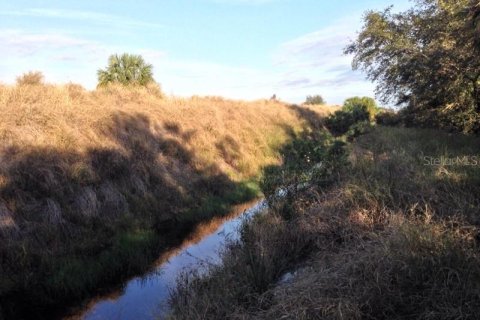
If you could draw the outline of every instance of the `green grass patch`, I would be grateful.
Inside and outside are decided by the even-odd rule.
[[[190,224],[200,222],[216,216],[222,216],[229,213],[232,205],[240,204],[257,198],[261,195],[261,191],[258,182],[253,179],[245,181],[236,184],[235,188],[231,191],[222,196],[207,196],[203,198],[198,206],[187,211],[178,217],[178,221],[181,223]]]

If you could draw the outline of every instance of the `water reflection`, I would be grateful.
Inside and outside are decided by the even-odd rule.
[[[202,264],[218,263],[220,261],[219,252],[224,246],[227,239],[237,239],[239,235],[238,229],[242,222],[266,208],[266,201],[255,202],[236,207],[228,217],[215,219],[207,223],[199,225],[195,231],[182,245],[175,249],[165,253],[158,259],[153,271],[143,276],[135,278],[127,282],[123,290],[118,290],[107,296],[103,296],[92,301],[84,312],[68,319],[103,320],[157,319],[168,311],[167,303],[170,291],[174,286],[177,277],[181,271],[197,267]]]

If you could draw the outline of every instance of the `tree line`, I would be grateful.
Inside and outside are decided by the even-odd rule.
[[[413,8],[403,12],[393,13],[392,6],[382,11],[370,11],[365,14],[363,27],[356,40],[345,49],[346,54],[353,54],[353,68],[363,70],[369,79],[377,83],[376,93],[384,103],[393,103],[402,108],[402,114],[406,124],[425,126],[434,126],[466,132],[480,133],[480,0],[415,0]]]

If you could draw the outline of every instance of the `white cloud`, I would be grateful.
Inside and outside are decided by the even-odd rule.
[[[283,0],[204,0],[207,1],[222,4],[242,5],[260,5],[278,2],[285,1]]]
[[[71,36],[55,33],[37,33],[27,32],[16,29],[4,29],[0,31],[0,41],[2,44],[2,48],[3,54],[7,53],[15,55],[26,56],[32,55],[46,49],[53,49],[57,50],[71,48],[69,49],[75,48],[94,49],[100,46],[99,44],[89,41],[78,39]]]
[[[0,29],[0,42],[2,46],[0,53],[0,81],[11,82],[21,73],[31,70],[43,71],[48,82],[72,82],[79,83],[89,88],[94,88],[96,84],[96,71],[106,65],[109,54],[126,52],[140,54],[148,61],[156,62],[166,56],[164,52],[151,49],[134,48],[127,46],[112,46],[62,33],[40,32],[31,32],[19,29]]]
[[[93,89],[96,84],[96,70],[106,65],[108,56],[113,53],[127,52],[141,54],[146,61],[153,64],[155,77],[162,85],[166,92],[186,96],[195,94],[204,95],[221,95],[229,97],[246,99],[267,98],[275,93],[279,98],[293,102],[302,102],[308,94],[322,94],[329,103],[341,103],[346,97],[354,95],[373,95],[373,85],[363,79],[362,74],[352,72],[350,67],[351,57],[343,56],[343,49],[348,42],[355,37],[356,23],[354,19],[344,19],[330,26],[280,44],[272,58],[272,64],[259,68],[236,66],[192,59],[182,59],[168,55],[166,52],[150,48],[138,48],[127,44],[114,46],[77,37],[67,33],[49,32],[32,32],[15,29],[0,29],[0,42],[2,46],[0,53],[0,81],[12,82],[18,74],[30,70],[39,70],[44,72],[48,81],[57,82],[72,81]]]
[[[81,84],[90,89],[96,86],[96,71],[106,66],[108,56],[113,53],[127,52],[142,55],[146,61],[153,64],[155,77],[162,85],[166,92],[186,96],[197,94],[202,95],[221,95],[229,97],[251,99],[271,96],[272,89],[264,88],[274,82],[274,79],[265,79],[265,74],[255,69],[225,65],[204,61],[181,59],[167,55],[164,51],[147,48],[136,48],[128,46],[111,46],[61,33],[40,32],[36,33],[18,29],[0,29],[0,42],[2,46],[0,53],[0,81],[11,83],[21,73],[31,70],[38,70],[44,73],[47,81],[55,83],[75,82]]]
[[[355,95],[368,95],[373,96],[373,85],[364,79],[363,74],[351,71],[351,57],[343,55],[343,49],[355,35],[358,26],[354,19],[343,19],[328,27],[296,38],[279,45],[272,58],[272,65],[261,68],[253,68],[225,65],[202,61],[178,59],[174,57],[164,56],[158,63],[154,64],[157,72],[157,78],[163,85],[166,92],[187,96],[192,94],[213,95],[222,95],[235,98],[253,99],[270,97],[274,92],[279,98],[293,102],[302,102],[307,95],[321,93],[330,103],[342,103],[345,98]]]
[[[348,17],[339,20],[333,24],[317,31],[303,35],[282,44],[273,57],[274,65],[283,71],[277,84],[277,88],[298,101],[302,97],[311,94],[322,94],[328,102],[339,103],[349,95],[368,95],[373,96],[374,85],[367,81],[361,73],[352,71],[351,66],[351,57],[343,54],[344,49],[356,36],[356,32],[360,27],[360,14]]]
[[[202,95],[219,95],[242,99],[252,99],[271,96],[273,92],[272,85],[276,81],[270,75],[253,68],[226,65],[205,61],[182,59],[170,56],[163,51],[150,48],[135,48],[128,45],[122,46],[112,46],[66,34],[47,32],[31,32],[19,29],[0,29],[0,42],[2,46],[0,53],[0,81],[12,83],[17,75],[30,70],[38,70],[44,72],[47,81],[57,83],[73,82],[81,84],[90,89],[94,88],[96,84],[96,71],[106,66],[108,56],[113,53],[129,52],[142,55],[146,61],[153,64],[155,77],[162,85],[166,92],[186,96],[197,94]]]
[[[14,11],[6,11],[0,12],[0,15],[5,16],[20,16],[27,17],[50,18],[85,21],[93,23],[125,28],[125,27],[142,28],[162,28],[163,26],[159,24],[137,20],[126,17],[90,11],[69,10],[61,9],[37,8]]]
[[[136,48],[127,46],[111,46],[61,33],[41,32],[36,33],[15,29],[0,29],[0,42],[2,46],[0,53],[0,81],[12,82],[20,73],[30,70],[39,70],[44,72],[48,81],[55,82],[73,82],[80,83],[88,88],[94,88],[96,84],[96,70],[106,65],[108,56],[113,53],[127,52],[141,54],[146,61],[153,64],[155,77],[162,85],[166,92],[184,96],[196,94],[203,95],[220,95],[233,98],[246,99],[268,98],[274,93],[282,99],[293,102],[302,102],[306,95],[320,93],[331,103],[340,103],[346,97],[352,95],[368,95],[371,91],[371,85],[363,80],[361,76],[350,71],[350,58],[342,55],[341,51],[347,38],[345,31],[349,31],[347,27],[338,27],[334,26],[288,41],[279,47],[271,66],[265,66],[263,69],[229,65],[191,59],[180,59],[169,55],[163,51],[150,48]],[[335,42],[331,39],[344,39]]]

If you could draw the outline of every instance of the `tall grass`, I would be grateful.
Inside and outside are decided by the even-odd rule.
[[[223,255],[223,265],[212,267],[206,277],[184,275],[172,297],[172,319],[325,319],[476,319],[480,310],[480,276],[478,242],[480,203],[480,165],[429,165],[424,157],[449,157],[478,156],[480,152],[480,139],[430,130],[376,127],[372,132],[357,138],[348,147],[350,158],[333,184],[314,183],[272,207],[269,212],[244,227],[242,241],[232,243]]]
[[[246,102],[213,97],[184,99],[164,96],[158,86],[130,89],[120,86],[111,86],[90,92],[75,84],[60,86],[37,83],[33,85],[0,86],[0,239],[0,287],[1,311],[8,317],[47,317],[51,306],[64,305],[84,297],[101,285],[117,282],[120,278],[146,268],[160,250],[175,242],[198,222],[228,211],[229,205],[250,199],[259,192],[252,183],[257,178],[262,167],[277,163],[281,160],[277,151],[293,134],[319,123],[321,116],[329,112],[328,107],[314,109],[308,118],[301,115],[302,108],[265,100]]]

